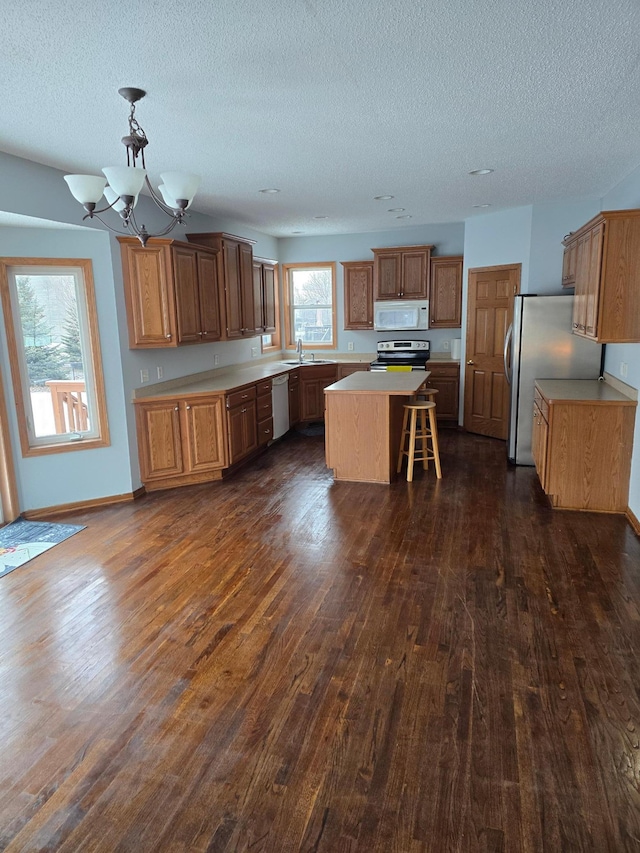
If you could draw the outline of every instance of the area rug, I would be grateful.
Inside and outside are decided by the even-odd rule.
[[[51,548],[83,529],[84,525],[73,525],[30,521],[20,518],[0,529],[0,577],[9,573],[32,559],[36,556]]]

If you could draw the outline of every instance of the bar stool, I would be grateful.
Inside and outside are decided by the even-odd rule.
[[[427,401],[435,403],[435,396],[439,393],[439,389],[426,387],[425,388],[423,384],[416,393],[416,400],[421,400],[425,398]]]
[[[435,464],[436,474],[439,480],[442,476],[440,462],[435,408],[437,407],[433,401],[404,404],[404,414],[402,432],[397,467],[397,474],[401,471],[403,456],[408,456],[407,471],[407,481],[411,482],[413,478],[413,469],[415,461],[422,461],[424,470],[428,470],[428,461],[433,460]],[[417,428],[418,412],[420,416],[420,429]],[[408,435],[408,446],[405,450],[406,439]],[[428,427],[426,416],[428,412]],[[421,447],[417,447],[419,441]]]

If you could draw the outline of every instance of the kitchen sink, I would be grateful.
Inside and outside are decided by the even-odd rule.
[[[315,360],[305,360],[301,362],[297,359],[285,360],[280,363],[290,365],[302,365],[307,366],[327,364],[335,364],[338,362],[334,360],[313,359]]]

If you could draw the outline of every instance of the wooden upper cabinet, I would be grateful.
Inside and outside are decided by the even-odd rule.
[[[640,209],[614,211],[603,211],[563,241],[567,250],[575,244],[575,288],[573,332],[601,343],[640,342]]]
[[[220,294],[221,336],[224,341],[259,334],[261,330],[257,329],[255,320],[256,316],[253,273],[253,241],[222,232],[186,234],[189,242],[212,248],[218,251],[218,283]]]
[[[430,259],[433,246],[409,246],[379,249],[372,249],[374,256],[373,278],[374,294],[374,300],[397,299],[427,299],[429,291],[429,281]]]
[[[171,256],[168,241],[157,242],[151,241],[144,248],[136,238],[118,237],[120,243],[130,348],[178,346],[175,307],[175,295],[171,274]]]
[[[253,262],[254,323],[257,332],[263,334],[269,334],[276,332],[276,298],[275,294],[276,282],[276,262],[269,260],[254,257]]]
[[[577,242],[577,240],[572,239],[572,235],[565,236],[566,245],[563,256],[562,287],[574,287],[576,278]]]
[[[373,329],[373,262],[342,262],[344,285],[344,328],[353,330],[366,329]]]
[[[429,324],[431,328],[461,328],[462,283],[463,261],[463,256],[444,256],[431,259],[429,307],[430,319]]]
[[[216,262],[216,251],[173,240],[151,239],[144,248],[136,238],[119,237],[123,268],[130,348],[174,347],[179,345],[218,340],[220,335]]]

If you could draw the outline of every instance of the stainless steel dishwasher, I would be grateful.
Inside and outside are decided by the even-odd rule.
[[[289,428],[289,398],[288,385],[289,379],[288,374],[273,377],[272,384],[273,433],[273,440],[277,439],[287,432]]]

